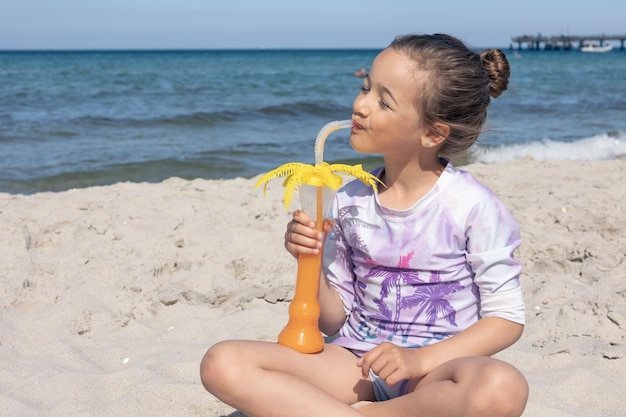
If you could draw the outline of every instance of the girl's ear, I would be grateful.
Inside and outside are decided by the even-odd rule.
[[[426,135],[422,136],[422,145],[426,147],[436,147],[442,144],[447,138],[450,132],[450,127],[443,123],[436,123],[430,127]]]

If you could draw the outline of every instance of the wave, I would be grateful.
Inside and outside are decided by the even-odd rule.
[[[278,105],[267,106],[260,109],[259,112],[265,116],[316,116],[326,117],[331,119],[338,114],[350,114],[352,108],[325,102],[317,102],[300,101],[302,102],[286,103]]]
[[[74,120],[80,124],[84,124],[94,126],[105,126],[109,127],[113,126],[130,127],[147,127],[164,125],[177,126],[204,127],[209,127],[221,122],[227,122],[234,121],[241,116],[241,112],[227,111],[219,111],[217,112],[193,112],[193,113],[159,117],[155,118],[118,118],[98,116],[83,116]]]
[[[89,169],[89,168],[39,176],[32,178],[0,179],[0,192],[5,192],[19,194],[30,194],[38,192],[58,192],[70,189],[109,185],[125,181],[156,183],[172,177],[178,177],[188,179],[200,178],[215,179],[239,177],[244,171],[249,178],[255,175],[244,163],[234,160],[229,160],[215,164],[204,161],[185,161],[168,158],[159,160],[107,165],[100,168]]]
[[[549,139],[521,144],[514,144],[486,147],[484,153],[477,153],[475,158],[476,162],[490,163],[500,161],[509,161],[530,158],[537,160],[599,160],[620,158],[626,156],[626,133],[622,131],[615,131],[584,138],[570,142],[555,141]]]
[[[211,127],[221,124],[235,123],[243,120],[275,118],[296,117],[309,117],[313,116],[331,119],[338,114],[350,114],[350,107],[342,106],[333,103],[323,102],[300,101],[292,103],[284,103],[249,109],[200,112],[194,112],[175,115],[165,115],[158,117],[151,118],[131,117],[119,118],[103,116],[94,116],[90,115],[82,116],[73,120],[76,124],[103,127],[154,127],[165,126],[188,127]]]

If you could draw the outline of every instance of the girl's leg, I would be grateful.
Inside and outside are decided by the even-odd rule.
[[[346,349],[332,345],[327,345],[322,353],[314,354],[302,354],[275,343],[252,341],[229,341],[216,344],[208,350],[201,363],[201,376],[204,387],[216,397],[251,417],[278,416],[363,416],[348,404],[363,400],[372,400],[374,397],[372,385],[368,378],[362,378],[360,369],[356,364],[357,358]]]
[[[525,407],[528,396],[528,385],[522,374],[510,364],[488,357],[468,357],[452,360],[435,369],[420,381],[415,383],[408,394],[388,401],[370,404],[359,409],[363,414],[370,416],[400,417],[419,416],[435,417],[439,416],[472,417],[520,417]]]

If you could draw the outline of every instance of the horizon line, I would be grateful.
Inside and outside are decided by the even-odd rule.
[[[365,51],[378,50],[382,50],[388,46],[376,47],[377,46],[366,47],[319,47],[212,47],[206,47],[188,48],[184,47],[162,48],[142,47],[96,48],[4,48],[0,48],[0,53],[11,52],[175,52],[179,51],[183,52],[220,51],[297,51],[301,50],[322,51],[330,51],[335,50],[339,51],[352,50],[361,50]],[[485,49],[490,48],[511,49],[510,45],[508,46],[480,46],[470,47],[470,49]]]

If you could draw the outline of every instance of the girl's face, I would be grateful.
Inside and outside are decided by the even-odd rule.
[[[375,59],[369,73],[364,79],[361,91],[354,101],[353,106],[353,126],[350,138],[352,147],[359,152],[381,154],[385,156],[397,155],[406,157],[414,155],[418,148],[421,136],[420,121],[420,115],[414,105],[417,92],[420,87],[420,83],[416,75],[415,65],[411,61],[404,53],[389,48],[382,51]]]

